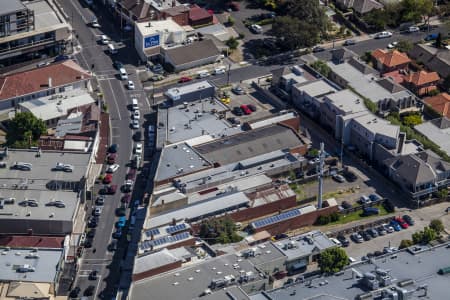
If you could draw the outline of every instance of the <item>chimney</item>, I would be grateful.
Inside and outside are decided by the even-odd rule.
[[[52,79],[50,76],[48,79],[48,87],[52,87]]]

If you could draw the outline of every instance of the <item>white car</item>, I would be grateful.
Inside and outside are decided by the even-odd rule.
[[[108,173],[113,173],[117,171],[119,167],[119,164],[112,164],[114,165],[110,165],[106,171]]]
[[[388,38],[392,36],[392,33],[388,31],[382,31],[384,32],[377,33],[375,37],[377,39]]]
[[[106,35],[101,35],[101,42],[103,45],[107,45],[110,41],[109,37]]]
[[[338,182],[341,183],[345,182],[345,178],[341,175],[340,174],[336,174],[332,176],[333,179]]]
[[[418,32],[420,31],[420,28],[417,26],[410,26],[408,29],[408,31],[409,33]]]
[[[135,129],[139,129],[140,127],[139,120],[135,119],[133,119],[131,123],[132,128]]]
[[[133,115],[132,113],[133,119],[138,120],[140,119],[140,111],[138,110],[134,110]]]
[[[95,28],[99,28],[101,27],[97,20],[98,19],[94,19],[91,23],[91,27]]]
[[[387,46],[388,49],[392,49],[396,47],[398,43],[399,42],[394,41],[396,42],[389,43]]]
[[[143,148],[143,147],[142,143],[136,143],[134,151],[137,154],[142,154]]]
[[[127,87],[128,89],[132,90],[136,89],[135,88],[134,82],[130,80],[129,82],[128,80]]]

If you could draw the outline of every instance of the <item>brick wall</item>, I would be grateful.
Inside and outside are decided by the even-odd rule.
[[[167,272],[174,269],[179,268],[183,265],[182,264],[181,260],[160,267],[148,270],[147,271],[132,275],[132,281],[134,282],[140,280],[166,272]]]
[[[280,210],[285,210],[296,206],[296,195],[287,198],[262,205],[256,207],[244,209],[229,214],[227,215],[236,222],[240,222],[253,219],[259,218],[266,215],[276,213]]]

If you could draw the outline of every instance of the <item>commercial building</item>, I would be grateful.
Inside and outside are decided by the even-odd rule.
[[[90,167],[91,153],[52,152],[37,150],[18,150],[4,149],[1,155],[5,168],[0,168],[1,195],[0,206],[0,234],[56,235],[64,235],[72,233],[76,223],[82,221],[78,218],[84,216],[85,187]],[[57,162],[67,165],[66,171],[55,170]]]
[[[292,100],[295,106],[306,112],[311,116],[318,116],[320,113],[321,102],[322,104],[324,96],[330,95],[337,92],[338,90],[326,81],[321,79],[300,84],[295,84],[292,88]]]
[[[62,93],[67,91],[78,90],[83,90],[88,91],[91,87],[90,82],[91,74],[82,68],[72,60],[65,60],[67,61],[52,64],[41,68],[32,69],[27,71],[18,72],[5,75],[0,75],[0,110],[11,109],[17,106],[22,102]]]
[[[215,88],[212,84],[205,80],[206,81],[201,81],[190,84],[168,89],[165,94],[170,101],[175,105],[182,104],[180,103],[186,102],[199,101],[204,99],[211,98],[215,95]]]
[[[60,12],[47,1],[43,0],[22,2],[19,0],[8,0],[2,2],[0,9],[0,66],[3,67],[15,64],[58,54],[64,51],[68,42],[71,38],[72,30],[70,25],[66,23]]]

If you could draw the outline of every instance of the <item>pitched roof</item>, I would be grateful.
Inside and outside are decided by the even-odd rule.
[[[446,93],[442,93],[435,96],[424,99],[424,102],[440,114],[447,117],[448,118],[450,118],[450,95]]]
[[[420,71],[411,73],[405,76],[405,81],[406,81],[413,84],[417,86],[438,81],[440,78],[437,72],[427,72],[422,70]]]
[[[67,60],[63,62],[54,64],[44,67],[16,73],[0,76],[0,100],[9,99],[18,96],[25,95],[48,89],[50,78],[52,87],[61,86],[91,78],[90,73],[82,68],[72,60]]]
[[[391,51],[387,51],[380,49],[378,49],[372,52],[372,56],[386,67],[393,67],[407,63],[411,61],[408,56],[407,54],[400,52],[396,50]]]
[[[434,119],[430,121],[431,123],[440,129],[445,129],[450,128],[450,119],[446,117],[441,117],[443,118]]]
[[[435,174],[430,165],[416,155],[411,154],[397,157],[391,159],[387,159],[385,162],[389,167],[393,169],[398,176],[405,182],[412,184],[417,184],[426,183],[434,180]]]
[[[410,56],[427,66],[431,70],[438,72],[441,77],[447,77],[450,73],[450,51],[447,49],[437,49],[431,46],[423,44],[416,44],[411,51],[409,51]]]
[[[202,8],[197,5],[192,5],[189,12],[189,19],[192,21],[197,21],[202,20],[208,18],[212,18],[211,14],[207,13],[209,12],[203,8]]]
[[[60,237],[38,236],[11,236],[0,236],[0,246],[12,247],[16,247],[45,248],[62,248],[64,237]]]
[[[170,49],[166,50],[166,55],[170,57],[170,60],[175,66],[197,61],[203,59],[211,57],[220,55],[220,51],[216,46],[213,41],[209,39],[205,39],[205,40],[193,43],[189,45]]]
[[[353,4],[353,9],[357,12],[361,14],[364,14],[371,11],[371,10],[384,8],[382,7],[384,6],[380,3],[374,0],[355,0]]]

